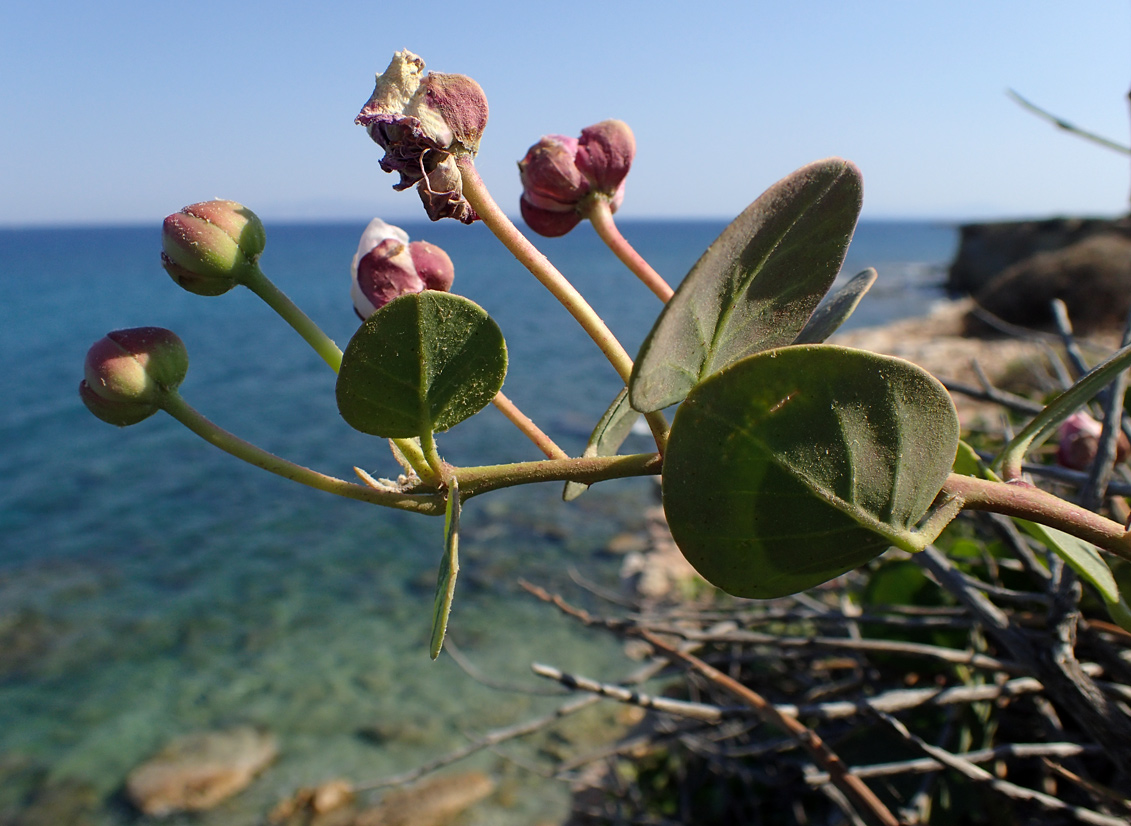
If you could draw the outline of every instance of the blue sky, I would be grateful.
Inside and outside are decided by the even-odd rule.
[[[269,220],[423,217],[414,193],[396,193],[377,163],[381,152],[352,121],[393,52],[408,47],[434,70],[470,74],[485,88],[492,111],[477,165],[499,202],[516,212],[519,189],[515,163],[543,133],[576,134],[586,125],[614,116],[630,123],[639,149],[621,216],[733,216],[770,183],[809,161],[836,154],[857,162],[865,178],[865,217],[962,219],[1126,212],[1131,168],[1126,158],[1076,139],[1024,112],[1003,94],[1009,86],[1073,121],[1126,143],[1129,130],[1127,91],[1131,81],[1131,4],[1112,0],[949,0],[945,2],[747,2],[600,0],[466,3],[311,2],[74,2],[13,0],[0,6],[0,71],[4,116],[0,136],[0,225],[152,222],[190,202],[219,196],[241,201]]]

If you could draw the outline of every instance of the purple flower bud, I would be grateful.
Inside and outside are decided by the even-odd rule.
[[[145,327],[114,331],[95,343],[87,353],[84,368],[84,379],[80,384],[80,397],[91,412],[103,421],[120,426],[125,426],[145,420],[159,409],[163,394],[178,387],[187,373],[188,357],[182,341],[172,332],[162,328]]]
[[[623,200],[625,180],[635,153],[635,142],[631,130],[622,121],[608,120],[584,129],[579,139],[555,135],[546,136],[529,149],[519,166],[523,189],[520,205],[523,218],[533,231],[548,237],[564,235],[580,222],[587,213],[593,198],[606,200],[614,213]]]
[[[1059,443],[1056,460],[1059,465],[1076,470],[1085,470],[1089,468],[1096,457],[1100,437],[1102,433],[1102,424],[1084,411],[1078,411],[1070,416],[1059,426],[1058,433]],[[1117,438],[1116,453],[1116,462],[1125,461],[1131,451],[1131,443],[1124,434],[1120,433]]]
[[[578,143],[577,166],[595,188],[610,197],[623,196],[623,186],[635,154],[635,138],[629,126],[620,120],[608,120],[583,129]]]
[[[422,241],[416,241],[409,244],[409,251],[417,273],[423,282],[424,289],[445,292],[449,292],[454,279],[454,268],[450,257],[440,248],[428,242]]]
[[[356,313],[363,320],[396,297],[429,289],[448,292],[454,277],[454,270],[451,260],[442,249],[426,242],[409,242],[407,234],[402,230],[379,219],[373,219],[365,230],[351,265],[352,280],[351,293]]]
[[[261,222],[253,212],[233,201],[214,200],[190,205],[165,219],[162,234],[162,263],[172,278],[185,289],[197,294],[210,296],[224,294],[257,268],[257,261],[265,246],[265,231]]]
[[[488,118],[487,100],[480,86],[471,78],[457,74],[424,73],[424,60],[405,50],[396,53],[386,71],[377,77],[374,92],[355,120],[357,124],[365,126],[372,139],[387,152],[380,162],[383,171],[400,173],[400,181],[393,187],[399,191],[420,183],[421,197],[431,218],[454,217],[469,224],[477,217],[463,197],[452,155],[475,155]],[[433,173],[450,162],[450,168],[434,177]]]

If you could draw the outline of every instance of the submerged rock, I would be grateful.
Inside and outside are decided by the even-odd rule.
[[[495,787],[494,781],[481,771],[439,776],[412,787],[387,793],[378,807],[364,810],[354,820],[352,826],[444,826],[465,809],[492,793]]]
[[[272,734],[245,726],[226,730],[193,733],[174,739],[157,754],[133,770],[126,780],[126,792],[131,802],[144,814],[161,816],[180,811],[193,811],[211,808],[245,788],[278,754],[277,740]]]
[[[353,786],[348,780],[334,779],[316,786],[300,788],[290,797],[278,804],[268,815],[268,823],[279,826],[348,826],[353,823],[354,813],[350,807],[355,797]]]

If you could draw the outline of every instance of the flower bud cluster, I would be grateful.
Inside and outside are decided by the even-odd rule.
[[[449,291],[454,278],[454,268],[450,258],[441,248],[427,242],[418,241],[410,243],[406,232],[379,219],[374,219],[367,227],[361,238],[358,249],[351,264],[352,285],[351,294],[356,312],[363,320],[398,296],[428,290]]]
[[[546,136],[529,149],[519,166],[523,190],[520,202],[521,215],[532,230],[546,237],[555,237],[566,234],[585,217],[594,199],[605,199],[614,213],[623,200],[625,183],[635,152],[635,140],[630,128],[620,120],[608,120],[583,129],[579,138],[552,135]]]
[[[190,205],[165,219],[162,234],[162,263],[169,275],[187,291],[201,295],[213,296],[225,293],[255,271],[266,242],[265,230],[261,221],[252,211],[233,201],[213,200]]]
[[[383,171],[400,173],[400,180],[393,189],[403,190],[415,185],[431,220],[450,217],[469,224],[478,217],[462,195],[462,180],[455,161],[457,154],[475,155],[488,117],[487,100],[480,86],[471,78],[459,74],[424,73],[424,60],[405,49],[395,54],[386,71],[378,76],[372,95],[355,119],[386,152],[380,163]]]
[[[81,399],[93,414],[104,421],[120,426],[131,425],[146,419],[159,409],[164,393],[176,389],[184,379],[188,366],[187,352],[180,338],[165,328],[143,327],[113,331],[97,342],[88,350],[84,366],[84,377],[79,389]]]

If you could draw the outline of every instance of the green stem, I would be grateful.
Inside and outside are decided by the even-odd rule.
[[[398,438],[390,440],[396,450],[421,480],[433,481],[432,476],[432,469],[417,441],[411,439]]]
[[[518,260],[552,293],[591,337],[626,384],[632,371],[632,360],[601,318],[574,287],[514,225],[493,199],[475,168],[473,160],[469,155],[457,156],[457,164],[461,173],[464,196],[483,222]]]
[[[1131,365],[1131,347],[1124,347],[1095,368],[1070,388],[1052,400],[1002,451],[993,463],[994,467],[1000,466],[1003,478],[1008,482],[1021,479],[1023,459],[1030,449],[1041,442],[1066,418],[1096,395],[1120,373]]]
[[[413,495],[390,491],[378,490],[368,486],[346,482],[285,460],[249,443],[218,427],[194,409],[176,391],[167,391],[162,402],[163,409],[194,433],[213,445],[233,456],[277,475],[335,495],[399,509],[432,515],[444,513],[445,504],[442,496],[432,494]]]
[[[461,497],[465,500],[472,496],[507,487],[541,482],[572,481],[589,484],[611,479],[660,474],[662,467],[662,457],[655,453],[610,457],[587,457],[560,459],[458,469]]]
[[[439,454],[435,443],[434,434],[431,430],[427,430],[420,436],[420,443],[423,455],[427,463],[427,468],[418,468],[418,476],[422,470],[427,470],[427,474],[421,476],[422,480],[435,483],[441,483],[446,481],[444,463]]]
[[[614,253],[621,262],[631,271],[663,302],[667,303],[675,292],[666,282],[630,244],[619,231],[615,223],[610,205],[605,197],[595,197],[590,202],[586,215],[599,236]]]
[[[342,352],[332,340],[276,286],[257,267],[252,275],[246,278],[243,283],[266,303],[299,333],[315,351],[335,372],[339,371],[342,359]]]
[[[1060,530],[1091,543],[1125,559],[1131,560],[1131,534],[1120,524],[1023,482],[999,482],[951,473],[940,495],[955,497],[964,509],[990,511],[1013,517],[1021,518]]]

